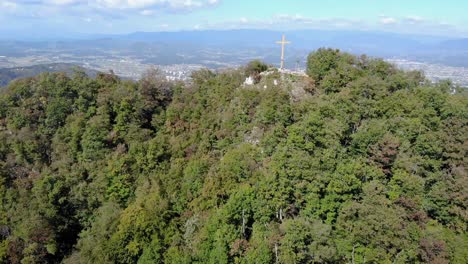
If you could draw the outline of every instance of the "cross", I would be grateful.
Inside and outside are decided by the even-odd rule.
[[[291,43],[290,41],[286,41],[285,35],[283,33],[282,38],[282,40],[280,41],[275,42],[282,45],[281,58],[281,65],[280,69],[284,69],[284,56],[285,46],[286,44],[290,44]]]

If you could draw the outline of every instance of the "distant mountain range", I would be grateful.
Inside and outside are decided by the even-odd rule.
[[[288,39],[293,41],[294,46],[301,48],[313,48],[327,46],[345,47],[344,44],[354,46],[380,46],[380,44],[385,44],[382,48],[391,49],[400,48],[411,49],[426,44],[433,44],[448,40],[449,38],[428,36],[418,36],[381,32],[351,31],[333,31],[311,30],[289,31],[285,32],[264,30],[234,30],[218,31],[211,30],[207,31],[191,31],[169,32],[136,32],[128,35],[106,36],[111,38],[133,40],[148,42],[168,42],[191,43],[215,46],[220,45],[230,45],[271,47],[276,45],[274,41],[280,38],[281,34],[285,33]],[[347,43],[342,43],[344,39]]]
[[[383,57],[400,57],[415,60],[422,60],[433,63],[441,63],[453,66],[468,66],[468,39],[455,39],[447,37],[402,34],[382,32],[352,31],[299,30],[285,32],[287,39],[292,42],[291,48],[310,51],[322,47],[329,47],[338,48],[352,53]],[[279,39],[283,32],[263,30],[230,30],[226,31],[192,31],[170,32],[138,32],[126,35],[108,36],[108,39],[134,41],[149,43],[153,42],[171,44],[200,45],[209,47],[244,48],[250,47],[263,48],[271,48],[276,46],[275,41]],[[453,58],[456,53],[457,58]]]
[[[163,64],[172,64],[182,61],[175,55],[184,51],[194,55],[207,48],[229,53],[242,53],[255,51],[257,55],[267,53],[264,58],[268,58],[270,52],[279,46],[274,42],[279,40],[283,32],[279,31],[248,29],[219,31],[214,30],[198,31],[163,32],[137,32],[125,35],[99,35],[88,38],[82,38],[78,40],[61,40],[36,42],[14,41],[0,41],[0,55],[15,56],[37,50],[66,50],[72,52],[76,55],[102,55],[102,52],[113,51],[119,54],[138,55],[159,53]],[[356,54],[367,54],[373,56],[389,58],[398,58],[433,63],[438,63],[453,66],[463,66],[468,67],[468,39],[459,39],[447,37],[402,34],[383,32],[358,31],[296,30],[284,32],[288,40],[292,41],[292,45],[288,46],[290,56],[296,57],[305,57],[307,53],[320,47],[332,47]],[[150,59],[159,61],[158,57]]]
[[[444,49],[452,49],[457,50],[468,51],[468,38],[463,38],[465,39],[458,39],[445,41],[440,44],[440,47]]]

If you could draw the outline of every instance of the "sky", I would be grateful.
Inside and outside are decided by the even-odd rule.
[[[0,38],[13,38],[19,36],[60,36],[67,37],[97,34],[124,34],[139,31],[166,31],[252,28],[278,30],[310,29],[382,31],[402,33],[459,37],[468,37],[468,17],[465,12],[468,8],[468,1],[464,0],[0,0]]]

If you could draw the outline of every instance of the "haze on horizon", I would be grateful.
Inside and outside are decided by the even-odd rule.
[[[157,32],[164,31],[197,30],[215,29],[219,30],[248,28],[253,29],[289,30],[304,29],[382,31],[400,33],[446,36],[460,38],[468,36],[468,20],[464,12],[468,9],[468,2],[453,0],[440,1],[436,0],[416,0],[412,1],[398,0],[365,0],[343,1],[336,0],[322,1],[299,0],[288,3],[284,1],[209,0],[6,0],[0,0],[0,35],[2,39],[43,39],[61,37],[76,37],[100,34],[124,34],[139,31]]]

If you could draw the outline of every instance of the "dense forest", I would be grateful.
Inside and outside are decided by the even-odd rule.
[[[468,263],[467,207],[468,199],[468,93],[448,82],[432,84],[419,72],[404,72],[379,59],[357,56],[330,49],[320,49],[309,54],[307,76],[282,73],[257,61],[242,68],[216,72],[205,70],[194,72],[190,83],[169,82],[156,71],[150,71],[138,82],[119,79],[116,75],[100,73],[94,79],[77,70],[72,76],[62,73],[46,73],[12,82],[0,94],[0,261],[6,263],[220,263]],[[254,76],[255,84],[243,84],[247,76]]]

